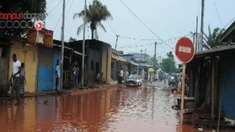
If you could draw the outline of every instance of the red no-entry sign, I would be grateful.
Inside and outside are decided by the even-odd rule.
[[[194,50],[194,46],[192,42],[189,38],[184,37],[180,39],[179,39],[175,47],[175,54],[179,60],[183,62],[183,63],[187,63],[191,61],[193,59],[195,51]]]

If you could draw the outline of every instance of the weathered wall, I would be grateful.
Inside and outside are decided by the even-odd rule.
[[[8,85],[8,78],[9,74],[8,76],[9,66],[9,55],[10,49],[9,47],[11,46],[5,45],[1,45],[1,41],[0,44],[0,74],[1,72],[0,81],[0,85],[3,85],[4,87],[1,87],[0,88],[3,88],[6,86]]]
[[[25,63],[26,79],[27,82],[25,86],[25,92],[35,92],[36,90],[37,79],[37,75],[38,57],[37,46],[23,46],[23,43],[15,41],[12,41],[13,44],[15,44],[11,46],[10,54],[9,69],[9,75],[13,74],[12,73],[12,64],[13,60],[12,59],[12,55],[15,53],[17,55],[17,59],[22,63],[23,62]]]
[[[9,59],[8,58],[4,58],[0,57],[0,74],[1,72],[0,80],[0,84],[4,84],[2,85],[6,86],[8,82],[8,70],[9,66],[8,68],[9,63]]]

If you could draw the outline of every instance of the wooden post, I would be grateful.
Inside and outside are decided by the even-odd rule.
[[[214,95],[215,91],[214,86],[215,88],[215,81],[214,83],[215,79],[215,61],[213,56],[212,59],[212,63],[211,61],[212,65],[212,70],[211,85],[211,92],[212,90],[211,99],[211,119],[214,119],[214,106],[215,102],[214,99],[215,101],[215,96]]]
[[[186,63],[183,63],[183,68],[182,79],[182,83],[181,98],[181,104],[180,119],[180,123],[182,126],[183,122],[183,115],[184,111],[183,113],[184,107],[184,100],[185,86],[185,77],[186,67]]]

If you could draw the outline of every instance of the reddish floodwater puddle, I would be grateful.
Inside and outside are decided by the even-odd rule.
[[[175,103],[175,95],[170,93],[168,89],[164,88],[147,88],[143,87],[141,88],[121,88],[92,91],[76,94],[76,93],[58,96],[47,96],[35,98],[28,98],[24,100],[24,105],[17,106],[11,105],[9,106],[5,103],[0,104],[0,127],[2,132],[76,132],[197,132],[198,130],[193,129],[191,125],[183,125],[183,127],[179,127],[179,121],[177,113],[171,106]]]

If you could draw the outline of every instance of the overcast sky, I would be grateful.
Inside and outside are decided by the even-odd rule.
[[[160,42],[159,38],[166,42],[157,46],[157,56],[166,57],[166,53],[170,51],[174,51],[174,47],[179,37],[189,35],[189,31],[195,32],[196,28],[196,16],[199,16],[199,30],[200,28],[200,22],[201,0],[123,0],[124,4],[119,0],[101,0],[101,2],[107,6],[113,17],[113,20],[102,22],[107,31],[106,33],[100,28],[98,28],[99,40],[109,43],[114,49],[116,40],[116,35],[120,35],[117,46],[117,50],[123,50],[125,53],[136,52],[140,53],[141,49],[152,56],[154,53],[154,42]],[[220,27],[221,28],[227,28],[235,17],[235,0],[205,0],[205,18],[204,29],[207,34],[208,32],[208,25],[210,24],[212,28]],[[84,0],[66,0],[65,27],[65,40],[67,41],[71,37],[82,40],[82,31],[79,37],[76,33],[77,29],[82,23],[82,19],[78,18],[74,20],[73,17],[74,13],[79,12],[84,9]],[[54,39],[60,40],[61,33],[62,13],[62,0],[47,0],[47,10],[48,16],[46,20],[46,28],[54,31]],[[86,34],[86,38],[91,38],[91,32],[87,27]],[[125,4],[140,20],[140,21],[123,5]],[[92,0],[87,0],[87,4],[91,3]],[[149,27],[153,32],[153,33],[148,29]],[[178,63],[177,57],[176,59]]]

